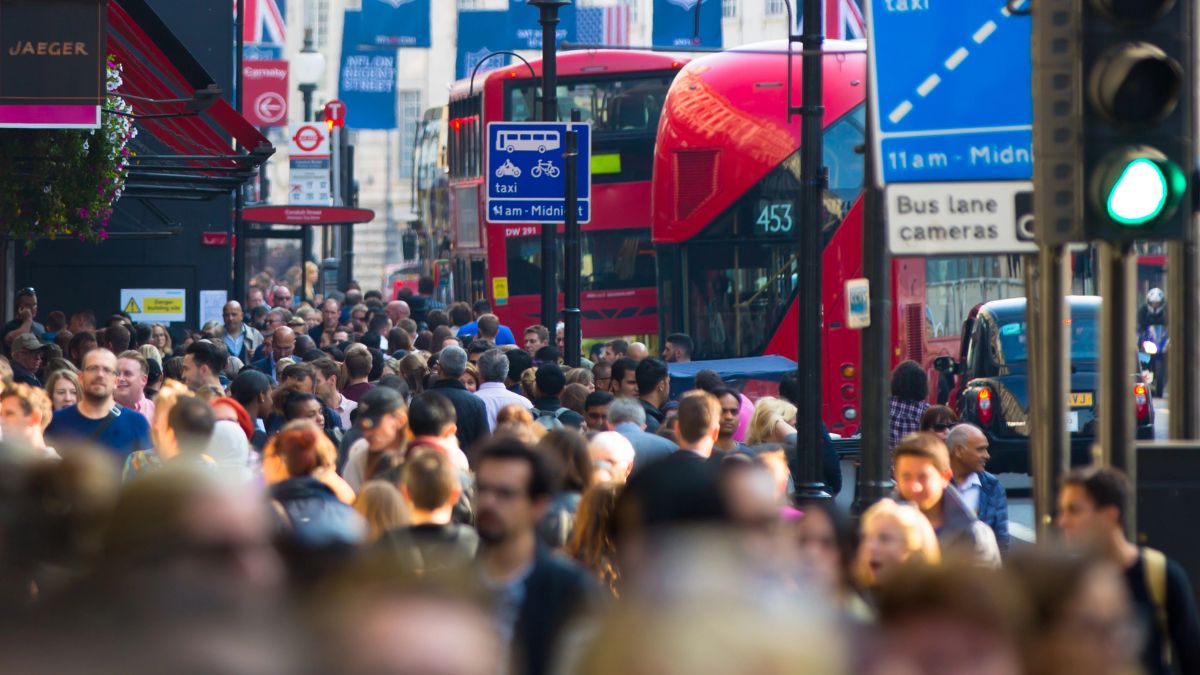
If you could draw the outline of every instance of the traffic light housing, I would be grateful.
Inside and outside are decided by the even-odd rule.
[[[1034,11],[1035,104],[1035,201],[1041,208],[1036,228],[1039,240],[1049,244],[1095,240],[1121,242],[1185,238],[1190,224],[1195,156],[1194,48],[1192,43],[1194,12],[1191,0],[1039,0]]]

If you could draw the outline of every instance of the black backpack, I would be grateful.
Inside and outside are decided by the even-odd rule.
[[[271,496],[281,508],[287,532],[286,538],[301,548],[319,548],[338,545],[355,545],[361,542],[366,533],[366,524],[358,513],[350,506],[339,500],[331,488],[314,477],[300,477],[281,482],[271,487]]]

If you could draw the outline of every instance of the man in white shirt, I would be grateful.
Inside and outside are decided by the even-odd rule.
[[[338,389],[338,376],[341,370],[339,365],[332,358],[319,358],[310,363],[313,367],[316,381],[315,386],[315,393],[327,407],[337,414],[341,422],[341,429],[346,430],[351,429],[351,412],[356,409],[358,404],[343,396]]]
[[[517,405],[527,410],[532,408],[532,402],[520,395],[509,391],[504,384],[509,372],[510,365],[507,355],[498,348],[486,351],[480,358],[477,365],[482,381],[478,389],[474,394],[484,402],[489,431],[495,430],[497,416],[500,410],[509,405]]]
[[[399,393],[388,387],[376,387],[366,393],[358,403],[357,423],[364,435],[349,448],[347,461],[342,473],[344,479],[356,493],[360,491],[364,483],[373,478],[382,457],[390,453],[398,453],[404,449],[408,422],[407,407]]]

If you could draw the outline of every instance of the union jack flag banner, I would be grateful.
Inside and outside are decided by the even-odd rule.
[[[243,23],[243,41],[248,44],[263,44],[286,45],[286,0],[244,0],[244,6],[246,14]],[[234,2],[234,10],[236,13],[236,2]]]
[[[864,39],[866,36],[864,15],[860,0],[824,0],[825,24],[825,37],[831,39]],[[798,21],[798,29],[803,29],[803,0],[794,0]]]

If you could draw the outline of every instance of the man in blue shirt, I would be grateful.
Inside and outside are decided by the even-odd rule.
[[[152,448],[149,423],[143,415],[116,404],[113,397],[116,382],[117,358],[110,350],[100,348],[88,352],[81,375],[81,396],[77,404],[57,411],[46,431],[46,435],[65,445],[79,441],[96,443],[110,450],[123,462],[130,453],[139,450],[148,450]]]
[[[502,346],[510,344],[516,344],[515,338],[511,330],[508,326],[500,324],[498,319],[491,312],[491,307],[487,300],[480,300],[475,302],[473,309],[476,320],[461,326],[458,330],[457,336],[463,340],[465,344],[469,344],[470,338],[481,337],[491,340],[498,346]],[[480,329],[479,322],[485,316],[490,317],[484,322],[489,328],[493,318],[496,326],[494,336]]]

